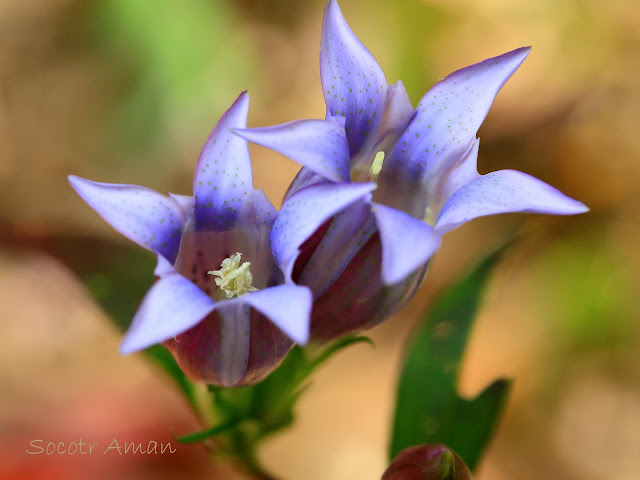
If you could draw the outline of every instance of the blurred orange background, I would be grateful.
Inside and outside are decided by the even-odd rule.
[[[512,215],[477,220],[447,235],[423,286],[407,309],[370,333],[377,347],[357,346],[338,355],[322,368],[300,402],[296,426],[266,444],[260,457],[281,479],[377,479],[384,470],[396,382],[404,343],[434,296],[511,233],[525,234],[522,241],[505,257],[491,283],[465,359],[460,392],[472,396],[498,375],[512,376],[516,381],[504,418],[477,474],[478,480],[535,479],[640,479],[640,153],[640,4],[634,0],[536,0],[340,0],[345,18],[382,66],[390,83],[402,78],[414,104],[435,81],[454,70],[523,45],[533,45],[532,54],[502,90],[481,130],[480,172],[512,167],[535,175],[590,206],[590,213],[575,217]],[[186,0],[179,2],[144,0],[5,0],[0,3],[0,309],[3,342],[0,351],[0,479],[108,479],[234,478],[234,474],[212,463],[203,447],[178,445],[173,438],[198,428],[195,418],[172,385],[140,355],[118,356],[119,331],[91,296],[107,295],[114,289],[112,272],[131,256],[132,296],[152,279],[151,255],[128,244],[76,196],[65,180],[69,172],[98,181],[141,184],[163,192],[190,194],[191,176],[201,146],[220,116],[242,90],[250,90],[249,127],[325,116],[317,62],[324,0]],[[174,455],[27,455],[30,440],[77,442],[79,438],[106,446],[113,439],[170,442],[179,450]],[[275,153],[252,146],[254,181],[276,205],[299,167]]]

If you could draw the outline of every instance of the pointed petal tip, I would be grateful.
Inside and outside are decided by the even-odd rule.
[[[336,0],[328,0],[325,9],[325,17],[327,14],[328,11],[329,13],[330,9],[333,13],[334,9],[337,9],[339,13],[340,12],[340,8]]]
[[[85,185],[89,184],[94,182],[84,178],[71,174],[67,176],[67,179],[72,188],[78,192],[79,193],[78,189],[80,189]]]
[[[435,231],[431,226],[403,212],[381,204],[373,204],[373,209],[382,245],[382,267],[381,276],[383,283],[387,286],[391,286],[400,282],[424,265],[440,246],[441,240],[440,234]]]
[[[406,279],[426,264],[439,248],[441,244],[441,238],[440,237],[432,239],[432,243],[427,246],[427,251],[430,250],[430,253],[423,254],[423,262],[414,264],[411,269],[403,270],[398,270],[393,267],[382,265],[381,274],[382,283],[387,287],[391,287],[401,282]]]
[[[158,264],[156,268],[156,274],[160,269],[164,273],[152,286],[143,299],[121,343],[120,352],[126,354],[141,350],[175,337],[197,325],[218,306],[209,296],[190,280],[175,272],[166,259],[158,254]]]
[[[590,209],[587,205],[577,200],[573,199],[571,199],[575,202],[574,205],[574,212],[571,214],[578,214],[587,213],[591,210]]]
[[[138,352],[159,343],[151,341],[137,334],[139,332],[131,329],[126,332],[122,339],[120,344],[119,351],[120,355],[127,355]]]
[[[81,177],[80,177],[73,175],[68,175],[67,178],[69,184],[73,189],[76,193],[82,197],[80,190],[82,188],[83,184],[86,180]]]
[[[135,335],[129,335],[125,334],[120,344],[119,351],[119,355],[127,355],[139,352],[160,343],[162,342],[153,342],[147,340],[143,341]]]
[[[565,196],[564,200],[563,205],[558,205],[556,211],[550,213],[558,215],[576,215],[586,213],[590,211],[589,207],[588,207],[583,203],[570,197]]]
[[[283,284],[248,294],[238,300],[249,305],[259,311],[296,343],[303,345],[309,341],[310,320],[313,298],[310,288],[291,284]]]
[[[329,1],[326,6],[322,26],[320,56],[320,66],[321,80],[326,106],[327,116],[336,115],[345,116],[346,133],[351,157],[355,156],[365,146],[375,141],[384,110],[388,85],[384,73],[375,58],[354,33],[345,19],[336,1]]]
[[[243,90],[238,96],[234,103],[241,101],[246,102],[250,101],[249,100],[249,94],[248,90]]]
[[[507,213],[531,213],[555,215],[572,215],[584,213],[589,210],[585,204],[566,195],[557,189],[534,177],[523,172],[508,169],[496,171],[480,176],[451,195],[443,207],[436,222],[435,229],[441,233],[449,231],[475,218],[491,215]]]
[[[516,49],[504,55],[514,54],[512,55],[516,56],[520,56],[521,58],[519,65],[520,64],[527,58],[531,51],[532,47],[530,46],[525,46]]]
[[[237,135],[244,139],[275,151],[291,159],[327,179],[336,182],[346,182],[349,178],[350,156],[344,126],[334,121],[309,119],[296,121],[274,126],[258,128],[236,128],[231,130]]]
[[[129,337],[125,336],[122,341],[120,345],[119,352],[122,355],[127,355],[136,352],[140,350],[147,347],[140,347],[136,346],[134,342],[130,341]]]

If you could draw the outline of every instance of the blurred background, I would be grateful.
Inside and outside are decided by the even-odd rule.
[[[324,0],[184,0],[180,2],[149,0],[1,0],[0,9],[0,259],[0,479],[81,479],[235,478],[211,463],[203,447],[178,445],[173,438],[197,429],[196,420],[173,386],[143,356],[118,356],[119,332],[152,280],[153,258],[118,235],[75,195],[65,179],[69,172],[98,181],[141,184],[163,192],[190,194],[192,172],[201,146],[220,116],[242,90],[251,91],[250,127],[325,116],[317,65]],[[402,78],[415,104],[433,83],[453,70],[526,44],[534,46],[531,55],[502,90],[481,130],[480,172],[512,167],[543,179],[591,207],[589,214],[573,217],[511,215],[480,219],[448,234],[419,293],[400,315],[371,332],[377,348],[357,346],[340,354],[322,368],[301,400],[295,427],[269,442],[260,454],[267,466],[283,479],[377,479],[383,471],[402,347],[432,298],[510,234],[523,233],[523,240],[505,257],[491,283],[465,359],[460,393],[473,396],[496,376],[512,376],[516,381],[504,418],[478,472],[478,480],[535,479],[640,479],[640,138],[640,4],[635,0],[395,0],[340,0],[345,17],[382,66],[390,83]],[[175,455],[27,455],[30,440],[110,443],[114,440],[174,442]],[[252,147],[254,180],[277,206],[298,168],[292,161],[259,147]]]

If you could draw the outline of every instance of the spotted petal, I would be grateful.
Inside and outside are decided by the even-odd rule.
[[[384,112],[387,93],[387,82],[383,72],[375,59],[354,34],[343,17],[336,0],[329,0],[325,10],[322,33],[320,57],[321,78],[328,116],[346,116],[346,131],[351,158],[355,156],[368,139],[374,142]]]
[[[397,143],[394,149],[385,161],[381,176],[390,175],[396,178],[401,177],[406,181],[427,176],[436,165],[443,161],[456,161],[456,155],[452,155],[453,151],[460,149],[462,154],[475,138],[478,129],[484,120],[495,97],[502,86],[529,54],[530,48],[521,48],[505,54],[456,71],[434,85],[418,104],[415,117]]]
[[[440,236],[427,224],[401,211],[379,204],[373,204],[373,212],[376,219],[382,245],[382,270],[381,275],[384,283],[388,286],[398,283],[425,264],[440,245]]]
[[[162,277],[154,284],[144,298],[122,342],[120,352],[125,354],[140,350],[169,339],[178,335],[195,326],[215,308],[215,302],[193,283],[175,271],[163,257],[159,256],[156,274]]]
[[[450,197],[444,206],[435,225],[436,231],[443,233],[452,229],[474,218],[489,215],[514,212],[526,212],[565,215],[583,213],[589,210],[584,204],[569,197],[545,183],[531,176],[521,172],[512,170],[502,170],[483,175],[461,188]]]
[[[177,254],[183,226],[186,219],[184,210],[176,200],[162,195],[150,189],[134,185],[99,183],[71,175],[67,178],[71,185],[85,202],[107,221],[115,229],[131,240],[145,248],[161,254],[171,261],[175,260]]]
[[[315,185],[305,188],[288,198],[282,207],[271,231],[270,237],[271,247],[276,261],[282,270],[287,280],[291,282],[291,275],[295,261],[299,254],[299,248],[324,222],[344,208],[361,198],[370,198],[370,192],[375,189],[375,185],[371,183],[365,184],[335,184],[325,183]]]
[[[325,178],[337,182],[349,181],[349,166],[350,158],[342,118],[342,121],[320,120],[303,120],[265,128],[244,129],[234,130],[237,134],[249,141],[277,151]]]
[[[195,216],[195,230],[214,230],[221,231],[230,229],[242,215],[246,200],[252,188],[252,174],[248,146],[245,140],[234,134],[230,129],[246,127],[246,123],[249,104],[249,95],[244,91],[221,118],[207,140],[199,157],[194,178]]]
[[[254,190],[252,195],[251,204],[253,212],[253,222],[256,227],[271,227],[277,215],[277,211],[273,206],[264,193],[262,189]]]
[[[238,300],[250,305],[268,318],[290,338],[299,344],[307,344],[309,334],[311,309],[313,301],[311,291],[305,287],[294,285],[279,285],[247,295]]]

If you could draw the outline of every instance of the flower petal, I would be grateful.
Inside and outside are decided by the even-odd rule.
[[[194,207],[194,202],[195,200],[193,196],[188,196],[170,193],[169,192],[169,197],[176,201],[182,210],[184,222],[192,215]]]
[[[249,306],[240,301],[234,302],[220,302],[216,305],[220,320],[220,349],[217,353],[218,361],[220,372],[220,381],[222,385],[227,386],[235,385],[246,375],[250,353],[250,339],[251,311]]]
[[[412,105],[405,87],[401,80],[388,87],[388,98],[387,102],[388,106],[384,114],[381,127],[381,136],[392,135],[395,141],[402,134],[412,119],[415,112]]]
[[[294,343],[267,318],[258,311],[239,299],[217,302],[215,310],[192,328],[177,336],[162,343],[172,354],[183,372],[193,381],[225,386],[238,386],[255,384],[273,371],[282,361]]]
[[[178,335],[195,326],[213,310],[216,304],[213,300],[194,284],[171,268],[166,260],[159,256],[156,273],[162,272],[163,276],[154,284],[144,298],[122,342],[120,349],[121,353],[125,354],[140,350],[169,339]]]
[[[305,287],[294,285],[280,285],[248,294],[238,300],[250,305],[268,318],[289,337],[297,343],[304,344],[308,341],[310,324],[311,309],[313,301],[311,291]]]
[[[242,215],[245,200],[252,188],[252,176],[249,152],[247,142],[233,133],[230,129],[246,127],[249,99],[247,92],[243,92],[221,118],[207,140],[199,157],[194,178],[195,216],[195,230],[226,230],[232,227]]]
[[[272,127],[248,129],[236,129],[235,133],[247,140],[279,152],[327,179],[337,182],[349,181],[350,156],[342,122],[327,120],[302,120]]]
[[[157,254],[157,262],[156,266],[154,270],[154,275],[157,277],[162,277],[169,274],[176,273],[174,266],[165,257],[160,254]]]
[[[444,161],[456,161],[457,155],[452,151],[460,149],[460,155],[465,152],[475,136],[500,88],[515,71],[528,55],[530,48],[521,48],[505,54],[456,71],[434,85],[420,101],[414,118],[397,143],[394,149],[385,161],[381,175],[402,176],[406,181],[427,176],[437,163]]]
[[[304,255],[306,243],[300,248],[303,255],[300,260],[304,261],[304,266],[301,270],[300,275],[293,279],[298,284],[308,286],[312,291],[315,299],[323,294],[335,281],[349,264],[353,258],[377,231],[375,218],[372,213],[368,199],[359,199],[333,216],[326,226],[326,231],[322,233],[322,237],[315,247],[314,251],[306,261]]]
[[[327,220],[341,210],[361,198],[370,198],[370,192],[375,189],[375,185],[371,183],[365,184],[337,184],[325,183],[310,186],[301,190],[287,199],[282,208],[274,224],[270,234],[270,242],[274,257],[285,276],[286,280],[290,282],[294,263],[299,254],[299,247]]]
[[[434,210],[434,214],[437,215],[446,202],[456,191],[480,177],[480,175],[477,170],[477,162],[480,140],[475,139],[466,154],[462,156],[457,164],[452,164],[448,170],[440,170],[441,178],[436,180],[432,174],[430,177],[429,187],[433,191],[428,193],[429,206]]]
[[[390,85],[387,89],[386,107],[383,113],[383,117],[375,136],[368,137],[367,148],[361,149],[358,155],[351,159],[351,169],[350,176],[352,181],[364,181],[369,177],[375,154],[381,151],[388,152],[392,149],[411,121],[415,113],[403,83],[399,80],[396,84]]]
[[[374,142],[385,109],[387,82],[383,72],[375,59],[354,34],[343,17],[336,0],[329,0],[325,10],[322,33],[320,57],[320,64],[322,84],[328,116],[346,116],[346,132],[351,158],[355,156],[369,138]]]
[[[175,200],[162,195],[150,189],[134,185],[99,183],[71,175],[67,178],[71,185],[85,202],[90,206],[115,229],[134,242],[147,249],[161,254],[171,261],[175,260],[178,251],[184,220],[182,208]]]
[[[253,219],[253,223],[258,227],[264,226],[271,227],[277,215],[277,211],[275,208],[265,195],[262,189],[253,191],[252,205],[254,214]]]
[[[311,340],[323,342],[337,338],[351,332],[364,330],[375,326],[400,310],[413,296],[423,280],[427,266],[423,266],[400,282],[390,286],[384,286],[381,276],[382,250],[380,236],[376,234],[371,237],[356,254],[340,275],[320,297],[315,299],[312,312]]]
[[[404,212],[418,219],[433,225],[442,207],[451,194],[470,181],[479,176],[476,169],[478,148],[479,141],[477,139],[466,145],[467,150],[458,149],[452,150],[430,169],[429,174],[422,178],[417,174],[409,180],[402,180],[402,173],[396,177],[387,170],[386,175],[378,177],[378,188],[373,196],[375,201]]]
[[[584,204],[565,195],[561,192],[547,184],[525,173],[512,170],[501,170],[481,176],[472,182],[462,187],[450,197],[444,206],[435,225],[436,231],[443,233],[452,229],[474,218],[494,214],[516,212],[527,212],[566,215],[583,213],[589,210]]]
[[[438,248],[440,244],[440,237],[431,226],[401,211],[379,204],[373,204],[373,212],[376,219],[382,245],[382,280],[387,285],[392,285],[401,281],[425,264]]]

